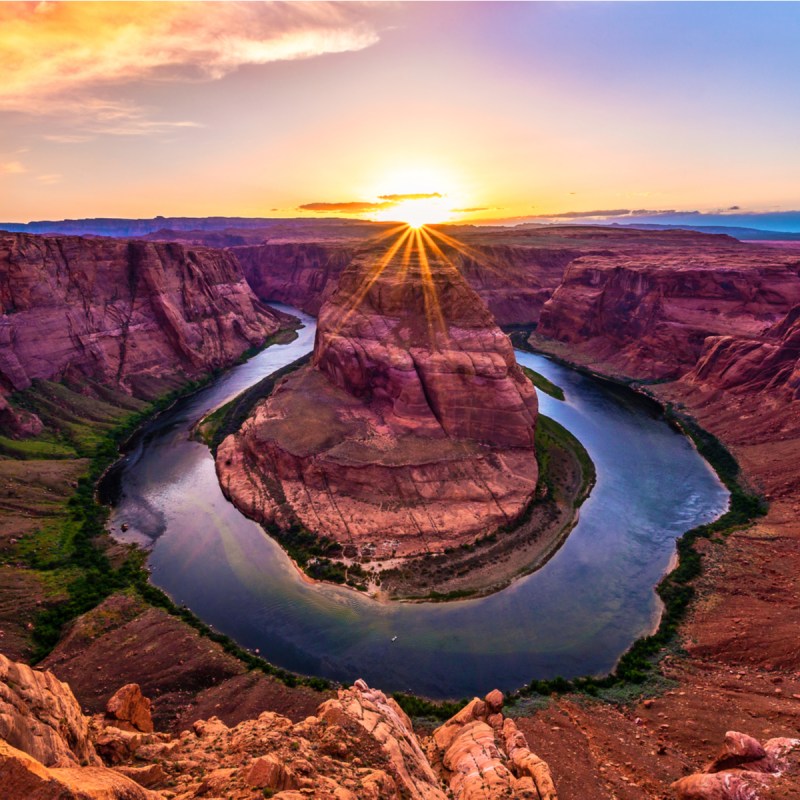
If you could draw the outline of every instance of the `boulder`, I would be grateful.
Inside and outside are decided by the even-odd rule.
[[[118,723],[126,723],[136,730],[147,733],[154,730],[151,713],[151,703],[149,699],[144,697],[138,684],[132,683],[121,687],[109,700],[106,707],[107,716],[113,719],[116,727],[123,727]]]

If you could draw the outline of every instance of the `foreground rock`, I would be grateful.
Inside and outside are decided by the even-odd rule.
[[[557,800],[547,765],[531,753],[523,735],[501,714],[502,694],[493,691],[484,701],[476,699],[425,743],[418,738],[408,717],[394,700],[360,682],[320,705],[316,714],[297,723],[268,710],[231,728],[216,717],[197,721],[177,736],[121,728],[99,713],[92,719],[83,716],[69,687],[52,676],[3,659],[0,752],[0,784],[3,800],[155,800],[165,798],[225,797],[229,800],[275,797],[292,800],[311,796],[323,800],[471,800],[475,798],[530,798]],[[109,702],[109,710],[129,718],[148,706],[137,687],[125,686]],[[473,748],[477,727],[481,745]],[[473,762],[479,766],[477,776],[470,773]],[[7,723],[11,707],[14,725]]]
[[[784,738],[770,739],[762,746],[757,740],[743,733],[728,731],[720,754],[703,772],[690,775],[675,782],[672,787],[677,800],[758,800],[773,796],[773,789],[777,790],[778,796],[785,797],[780,786],[775,786],[775,780],[788,770],[796,773],[799,760],[796,752],[800,745],[800,740]]]
[[[495,689],[482,700],[475,698],[457,714],[434,732],[431,746],[432,760],[438,771],[449,784],[455,796],[464,800],[491,800],[510,797],[523,797],[538,800],[557,800],[556,790],[548,765],[528,749],[525,737],[511,718],[504,718],[501,712],[504,700],[502,693]]]
[[[90,737],[88,723],[68,686],[60,681],[50,672],[36,671],[24,664],[11,661],[0,653],[0,737],[11,747],[24,751],[47,767],[69,767],[81,765],[100,765],[99,760]]]
[[[153,731],[150,700],[143,696],[139,684],[127,684],[119,689],[109,700],[106,709],[107,717],[119,727],[125,727],[147,733]]]
[[[217,468],[224,491],[245,513],[286,530],[300,526],[353,548],[353,553],[381,558],[417,555],[467,543],[519,518],[535,492],[538,472],[533,444],[538,402],[533,387],[516,364],[511,345],[477,295],[445,258],[399,242],[400,246],[364,251],[344,272],[337,292],[320,312],[313,364],[288,377],[257,408],[238,433],[227,438],[217,450]]]

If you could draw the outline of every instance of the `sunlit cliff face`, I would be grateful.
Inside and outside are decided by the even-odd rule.
[[[421,287],[421,297],[428,341],[431,351],[447,345],[449,336],[441,305],[440,291],[447,291],[447,286],[459,273],[460,257],[479,260],[486,269],[494,271],[500,268],[484,255],[478,253],[465,244],[422,221],[415,211],[414,219],[387,230],[374,240],[376,255],[369,271],[341,307],[340,318],[332,328],[332,335],[336,335],[366,299],[376,281],[385,273],[400,285],[411,283]]]

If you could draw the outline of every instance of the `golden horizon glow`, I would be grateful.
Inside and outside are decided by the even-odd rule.
[[[350,3],[38,2],[0,4],[0,221],[214,216],[318,219],[399,220],[412,224],[607,221],[737,225],[775,230],[800,230],[800,160],[796,158],[797,111],[785,99],[795,91],[798,70],[774,68],[795,58],[796,4],[714,4],[598,4],[477,3],[465,14],[453,3]],[[697,75],[704,75],[715,64],[713,100],[683,88]],[[739,107],[744,86],[754,106],[743,116]],[[686,28],[698,34],[691,48],[683,41]]]
[[[448,222],[452,221],[455,213],[450,209],[450,205],[445,197],[404,198],[374,215],[375,221],[396,221],[405,223],[413,229],[420,229],[423,225]]]

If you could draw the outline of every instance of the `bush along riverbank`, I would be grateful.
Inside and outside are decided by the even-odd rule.
[[[510,707],[555,694],[579,693],[610,701],[631,700],[650,692],[659,692],[663,687],[657,668],[662,658],[679,645],[679,628],[696,594],[694,582],[703,571],[702,554],[694,547],[699,540],[725,536],[748,526],[767,513],[768,505],[765,499],[752,491],[744,482],[736,459],[719,439],[701,427],[690,415],[678,411],[670,404],[664,405],[648,391],[634,383],[613,379],[576,366],[562,359],[554,360],[587,375],[636,392],[658,405],[666,421],[687,436],[713,469],[730,494],[729,509],[714,521],[691,529],[676,540],[677,563],[674,569],[663,577],[655,589],[664,605],[659,626],[654,633],[636,640],[620,658],[614,670],[606,676],[582,676],[570,679],[559,676],[551,679],[535,679],[508,695],[507,702]],[[394,697],[407,713],[437,719],[447,719],[452,713],[453,703],[438,703],[398,693]],[[527,343],[525,335],[511,337],[516,348],[536,353]]]
[[[119,457],[120,450],[142,425],[173,405],[175,401],[196,392],[217,376],[212,374],[206,379],[190,382],[156,401],[142,411],[127,415],[101,438],[94,450],[87,473],[78,480],[77,487],[67,506],[64,534],[69,540],[60,568],[69,568],[75,575],[66,585],[66,597],[43,610],[36,618],[32,635],[35,647],[34,662],[43,659],[58,642],[67,624],[98,605],[113,593],[132,589],[150,605],[160,608],[181,620],[240,660],[250,669],[257,669],[278,679],[288,686],[304,685],[322,691],[331,688],[332,683],[323,678],[300,676],[273,665],[236,644],[231,638],[215,631],[186,608],[177,606],[164,592],[151,584],[145,566],[146,554],[138,548],[131,547],[120,565],[114,566],[101,545],[107,539],[106,524],[110,510],[98,502],[95,495],[95,487],[105,472]]]

